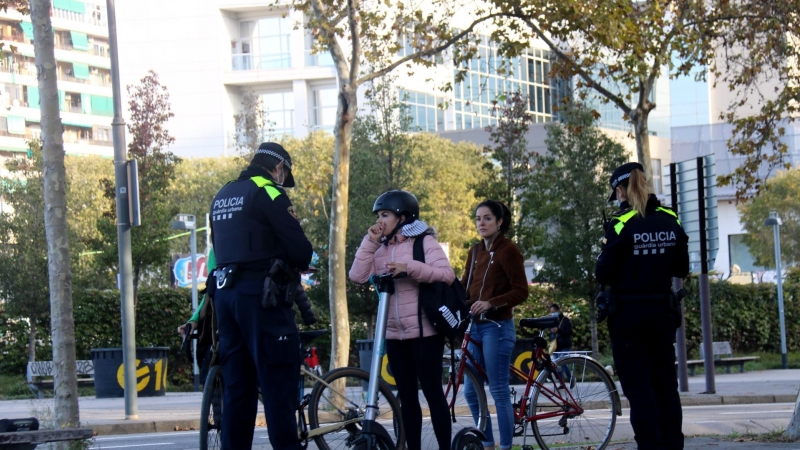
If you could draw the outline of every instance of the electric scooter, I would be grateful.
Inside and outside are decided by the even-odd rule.
[[[354,443],[354,450],[403,450],[397,448],[389,433],[376,419],[378,414],[377,399],[380,381],[381,365],[385,351],[385,337],[389,308],[389,298],[395,291],[393,274],[389,273],[380,275],[372,274],[369,281],[375,286],[379,296],[379,300],[369,381],[365,417],[362,427],[361,435]],[[475,428],[470,427],[460,430],[455,436],[451,445],[451,450],[483,450],[482,442],[485,438],[482,432]],[[401,274],[398,278],[405,276]]]

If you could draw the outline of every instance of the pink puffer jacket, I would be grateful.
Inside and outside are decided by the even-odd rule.
[[[416,238],[408,238],[399,234],[387,246],[370,241],[366,235],[357,251],[353,265],[349,272],[349,278],[356,283],[368,283],[369,275],[387,273],[386,264],[390,262],[403,262],[407,264],[409,276],[395,280],[395,292],[390,299],[386,338],[398,340],[420,338],[418,312],[419,282],[428,283],[439,281],[451,284],[455,279],[455,275],[443,250],[433,235],[424,236],[425,263],[413,260],[413,243]],[[422,315],[423,337],[437,334],[423,310]]]

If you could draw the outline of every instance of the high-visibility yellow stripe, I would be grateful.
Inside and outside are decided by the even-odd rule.
[[[632,210],[616,218],[619,222],[614,226],[615,232],[619,235],[624,227],[624,224],[637,214],[637,210]]]
[[[275,187],[273,182],[265,177],[259,176],[255,176],[250,179],[260,188],[264,188],[272,200],[276,198],[281,195],[281,192]]]
[[[659,207],[655,209],[658,211],[660,211],[666,213],[676,218],[678,224],[681,225],[680,219],[679,219],[677,214],[673,211],[672,210],[660,207]]]

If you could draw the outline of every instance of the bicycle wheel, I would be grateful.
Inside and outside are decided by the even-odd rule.
[[[223,391],[224,387],[221,366],[219,365],[214,365],[209,370],[204,387],[202,401],[201,410],[200,431],[199,436],[200,450],[217,450],[221,448],[221,434]]]
[[[340,368],[326,374],[322,382],[317,382],[312,391],[309,406],[309,426],[312,433],[317,428],[335,425],[347,421],[353,422],[336,427],[324,435],[313,437],[317,447],[322,450],[350,449],[360,434],[363,420],[366,410],[369,373],[363,370],[354,368]],[[400,415],[400,404],[386,384],[380,382],[377,405],[378,411],[377,421],[386,428],[390,435],[396,437],[396,448],[404,448],[405,437]]]
[[[531,422],[532,429],[537,442],[542,449],[546,449],[573,444],[590,445],[598,450],[602,450],[608,445],[613,433],[618,412],[615,397],[616,386],[603,367],[592,359],[579,356],[568,356],[556,361],[559,373],[554,373],[549,368],[542,371],[537,379],[537,385],[533,392],[529,412],[529,416],[551,412],[556,413],[567,412],[558,416]],[[571,406],[572,400],[583,410],[582,412]],[[567,402],[561,400],[555,393],[561,396]]]
[[[464,368],[462,383],[455,390],[449,375],[450,369],[448,360],[446,359],[447,368],[443,375],[443,388],[449,408],[454,407],[455,416],[455,422],[451,422],[451,437],[455,436],[461,430],[468,427],[473,427],[483,431],[488,421],[489,411],[487,399],[483,381],[481,377],[473,368],[468,365]],[[423,449],[432,448],[437,448],[437,442],[430,417],[430,410],[426,399],[420,390],[419,399],[422,408],[423,418],[421,442]],[[468,381],[475,389],[477,404],[477,417],[474,417],[465,397],[466,385]],[[455,366],[456,374],[462,361],[458,361]]]

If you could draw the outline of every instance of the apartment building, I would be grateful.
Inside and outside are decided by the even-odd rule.
[[[113,114],[108,36],[105,0],[54,0],[51,15],[55,36],[55,54],[57,65],[58,91],[62,122],[64,126],[64,146],[67,154],[113,156],[113,147],[110,127]],[[41,137],[38,85],[33,43],[33,28],[29,16],[24,16],[14,9],[0,12],[0,39],[4,44],[0,66],[0,159],[28,151],[27,141]]]
[[[300,137],[315,129],[331,130],[334,124],[337,101],[336,76],[328,53],[312,54],[311,37],[302,26],[303,14],[287,9],[276,9],[264,0],[215,0],[158,2],[154,0],[117,3],[122,85],[135,83],[150,69],[155,70],[169,90],[174,117],[167,126],[177,140],[171,149],[181,156],[210,156],[233,153],[235,138],[234,114],[241,109],[242,96],[250,89],[262,98],[274,136],[289,135]],[[497,46],[485,37],[479,44],[478,57],[460,67],[444,65],[433,68],[396,69],[398,93],[408,106],[413,128],[420,131],[435,132],[482,130],[497,119],[491,115],[492,102],[502,93],[518,90],[527,93],[535,123],[546,123],[555,119],[554,100],[569,94],[570,83],[555,83],[548,78],[550,55],[544,43],[532,42],[529,50],[519,58],[507,60],[497,55]],[[463,82],[454,83],[457,71],[467,72]],[[450,92],[442,92],[439,88],[449,81],[454,85]],[[401,45],[400,57],[410,50],[409,46]],[[439,104],[450,105],[442,110]]]

